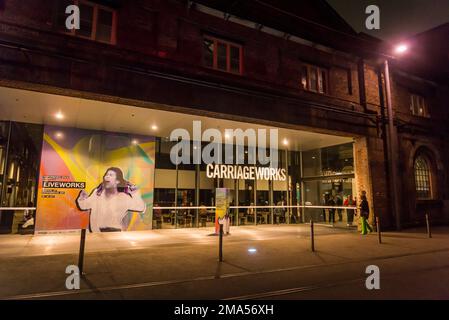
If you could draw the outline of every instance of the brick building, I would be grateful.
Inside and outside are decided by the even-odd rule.
[[[43,183],[52,179],[68,181],[83,180],[89,186],[92,172],[69,175],[52,171],[55,166],[44,151],[51,147],[64,159],[55,141],[81,134],[74,129],[108,132],[137,144],[146,136],[153,136],[156,150],[149,151],[152,167],[135,178],[143,186],[148,180],[147,217],[127,215],[127,231],[158,227],[180,227],[208,225],[207,210],[214,208],[215,186],[233,190],[233,224],[298,223],[314,219],[333,223],[322,199],[356,197],[366,190],[373,218],[379,216],[384,227],[391,228],[422,224],[428,212],[435,223],[448,223],[449,215],[447,130],[445,123],[449,118],[445,105],[448,92],[447,48],[441,47],[421,61],[419,52],[403,58],[391,56],[391,50],[378,41],[357,33],[324,1],[301,1],[294,5],[284,1],[185,1],[181,0],[97,1],[4,1],[0,3],[0,57],[1,185],[2,226],[5,233],[20,230],[21,208],[37,208],[36,220],[39,231],[85,228],[89,219],[81,215],[74,206],[67,209],[71,218],[50,216],[49,194],[65,194],[74,200],[75,194],[55,188],[43,188]],[[281,163],[287,172],[287,181],[262,181],[247,179],[207,178],[203,166],[174,165],[168,163],[169,134],[175,128],[190,128],[194,120],[201,120],[205,128],[277,128],[284,145],[279,153]],[[411,39],[416,43],[447,43],[447,25]],[[72,3],[78,5],[81,13],[80,30],[67,30],[65,8]],[[389,61],[394,126],[390,131],[385,74],[385,60]],[[350,218],[337,209],[335,223],[350,224]],[[72,151],[65,161],[78,168],[82,167]],[[68,148],[62,141],[58,146],[67,152]],[[124,174],[129,181],[133,173],[129,170]],[[393,141],[390,149],[388,131]]]

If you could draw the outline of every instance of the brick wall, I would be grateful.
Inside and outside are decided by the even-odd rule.
[[[0,47],[0,84],[64,94],[114,101],[118,98],[123,102],[150,108],[153,102],[173,106],[174,111],[204,114],[235,120],[251,119],[262,123],[321,132],[347,135],[365,139],[358,151],[358,167],[363,169],[359,188],[370,189],[373,212],[381,212],[384,225],[393,225],[394,218],[389,209],[388,196],[388,175],[386,163],[385,136],[381,123],[375,123],[361,116],[361,112],[385,116],[385,99],[378,91],[385,83],[379,77],[380,63],[350,55],[324,51],[310,46],[302,45],[187,8],[171,1],[155,0],[122,1],[118,13],[117,45],[113,46],[64,35],[55,31],[54,16],[57,1],[27,0],[26,5],[21,1],[6,0],[4,9],[0,11],[0,40],[33,48],[25,53],[11,47]],[[438,189],[448,190],[449,179],[445,165],[449,159],[445,122],[449,119],[446,104],[448,92],[420,82],[405,80],[393,73],[393,101],[398,120],[406,123],[399,129],[400,161],[400,172],[405,172],[402,192],[408,195],[413,189],[408,161],[413,155],[413,145],[429,144],[440,156],[443,168],[438,174]],[[244,50],[244,76],[231,75],[202,67],[202,34],[210,34],[243,43]],[[315,64],[329,69],[330,95],[320,95],[302,90],[299,86],[301,63]],[[412,118],[409,109],[409,92],[412,89],[427,95],[432,119]],[[415,202],[403,202],[403,216],[410,221],[419,216]],[[441,215],[449,216],[448,191],[441,191]],[[319,106],[341,109],[347,113],[333,111]],[[347,89],[351,78],[352,92]]]

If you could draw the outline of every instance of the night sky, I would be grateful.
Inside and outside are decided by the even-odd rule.
[[[425,31],[442,24],[449,22],[449,0],[327,0],[346,21],[358,32],[364,32],[376,37],[393,42],[403,39],[420,32]],[[380,30],[367,30],[365,27],[365,21],[368,16],[365,12],[365,8],[369,5],[377,5],[380,9]]]

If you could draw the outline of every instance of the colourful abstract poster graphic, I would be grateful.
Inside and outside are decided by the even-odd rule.
[[[228,212],[229,214],[230,198],[230,190],[227,188],[216,188],[216,197],[215,201],[216,205],[215,228],[215,232],[218,234],[219,230],[219,226],[220,222],[224,223],[223,219],[224,220],[229,218]]]
[[[80,129],[45,126],[39,178],[36,231],[69,230],[87,228],[94,232],[129,231],[151,229],[154,185],[155,141],[154,137],[86,130]]]

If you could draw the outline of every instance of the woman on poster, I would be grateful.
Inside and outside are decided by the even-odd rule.
[[[123,220],[129,211],[145,212],[146,206],[137,187],[125,180],[121,168],[112,167],[107,169],[102,182],[97,188],[92,191],[90,195],[84,190],[81,191],[76,201],[80,210],[85,211],[90,211],[90,219],[89,228],[91,232],[112,232],[121,231],[125,229],[123,225]]]

